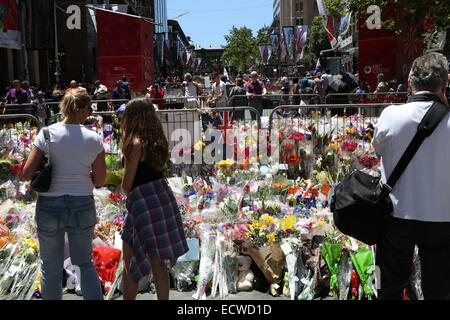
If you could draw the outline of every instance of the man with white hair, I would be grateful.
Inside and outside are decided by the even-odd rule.
[[[380,269],[381,277],[379,299],[402,299],[402,295],[411,275],[415,246],[419,247],[419,256],[421,265],[423,294],[425,299],[450,299],[450,278],[447,273],[450,268],[450,198],[447,193],[450,182],[450,114],[447,114],[434,131],[422,144],[391,192],[390,197],[394,206],[392,216],[389,217],[383,237],[377,245],[377,265]],[[384,184],[392,173],[399,160],[416,133],[419,124],[433,103],[441,103],[449,107],[445,92],[448,81],[448,66],[447,59],[439,53],[430,53],[415,59],[409,75],[409,86],[413,94],[407,104],[390,106],[381,113],[374,135],[373,144],[382,161],[381,171]]]

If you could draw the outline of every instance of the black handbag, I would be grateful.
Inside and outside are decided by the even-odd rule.
[[[425,94],[411,97],[409,102],[422,101],[434,101],[433,105],[431,106],[418,126],[417,132],[400,159],[386,184],[381,182],[381,177],[375,177],[360,170],[355,171],[344,178],[334,189],[334,194],[331,199],[330,208],[333,213],[333,217],[335,225],[342,233],[359,240],[369,245],[378,243],[384,232],[387,221],[393,210],[393,206],[389,195],[398,180],[405,170],[424,140],[433,133],[434,130],[445,116],[449,110],[448,106],[442,103],[438,97],[434,95]]]
[[[46,192],[50,189],[52,172],[52,167],[50,157],[50,136],[48,127],[43,128],[43,132],[47,147],[47,152],[45,153],[43,161],[41,167],[37,172],[33,178],[31,184],[31,189],[36,192],[43,193],[41,192]]]

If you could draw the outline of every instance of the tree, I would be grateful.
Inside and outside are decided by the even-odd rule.
[[[258,45],[261,44],[271,44],[271,40],[270,36],[271,32],[270,27],[269,27],[265,25],[260,29],[258,30],[256,38],[256,42]]]
[[[255,61],[258,56],[258,45],[256,39],[253,37],[252,30],[246,27],[236,28],[234,25],[230,31],[230,34],[225,36],[225,39],[227,43],[224,47],[224,52],[222,56],[222,60],[228,61],[229,65],[239,72],[246,72],[251,66],[255,64]]]
[[[301,63],[307,66],[315,65],[316,59],[320,56],[321,51],[332,49],[327,38],[326,32],[324,28],[321,16],[316,16],[309,27],[308,34],[307,46],[306,46],[303,58],[301,61]]]

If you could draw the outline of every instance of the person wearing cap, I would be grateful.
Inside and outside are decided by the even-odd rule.
[[[261,117],[263,113],[263,98],[267,93],[265,86],[263,82],[259,80],[259,74],[254,70],[251,74],[251,79],[248,83],[246,89],[249,100],[249,106],[255,108],[259,113]],[[252,112],[252,120],[256,120],[256,116]]]

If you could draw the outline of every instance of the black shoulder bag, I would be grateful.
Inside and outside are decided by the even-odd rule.
[[[31,184],[31,189],[36,192],[43,193],[41,192],[46,192],[49,190],[51,183],[52,168],[50,156],[50,136],[48,127],[42,128],[47,147],[47,150],[44,156],[44,159],[42,163],[41,167],[33,178]]]
[[[393,206],[389,195],[397,182],[425,139],[432,134],[434,130],[449,111],[449,107],[442,103],[437,96],[425,94],[411,97],[409,102],[422,101],[434,101],[433,105],[428,110],[418,127],[417,132],[400,159],[388,180],[385,184],[381,182],[381,177],[375,177],[362,171],[358,170],[345,177],[342,182],[336,186],[331,202],[330,208],[333,213],[334,222],[337,228],[343,233],[370,245],[376,244],[383,235],[386,223],[393,210]]]

